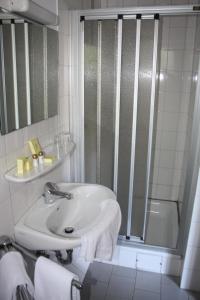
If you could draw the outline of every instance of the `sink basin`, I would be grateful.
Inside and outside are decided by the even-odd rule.
[[[73,197],[70,201],[64,198],[57,199],[53,204],[45,204],[43,195],[38,199],[34,205],[20,220],[15,227],[15,237],[17,242],[28,249],[33,250],[54,250],[71,249],[81,245],[81,237],[95,226],[104,216],[106,210],[110,203],[111,202],[116,199],[115,194],[109,189],[103,186],[94,184],[62,183],[57,184],[61,191],[72,193]]]

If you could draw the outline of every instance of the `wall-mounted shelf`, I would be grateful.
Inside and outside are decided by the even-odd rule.
[[[75,146],[74,142],[70,141],[67,145],[67,148],[65,152],[59,155],[59,156],[53,163],[49,164],[45,164],[41,165],[37,168],[33,168],[32,170],[28,172],[23,175],[18,175],[16,166],[9,170],[5,173],[5,179],[11,182],[20,183],[26,183],[32,181],[37,178],[42,176],[48,173],[54,169],[61,164],[64,160],[66,156],[73,152]],[[46,148],[45,147],[45,152],[48,153],[47,149],[50,147]],[[53,154],[52,151],[50,153]]]

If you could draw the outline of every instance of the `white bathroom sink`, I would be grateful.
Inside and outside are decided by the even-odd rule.
[[[72,199],[68,200],[64,198],[58,199],[52,204],[46,204],[43,196],[39,198],[32,208],[22,217],[15,227],[15,240],[21,245],[32,250],[52,250],[71,249],[80,246],[81,242],[81,238],[83,234],[88,232],[96,224],[102,219],[111,199],[116,199],[115,194],[109,189],[103,186],[94,184],[70,184],[62,183],[57,185],[61,191],[72,193]],[[71,233],[66,233],[64,229],[71,227],[75,230]]]

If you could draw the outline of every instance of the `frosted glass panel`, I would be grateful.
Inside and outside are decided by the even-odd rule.
[[[115,105],[115,71],[116,49],[116,31],[117,25],[116,21],[107,20],[102,22],[92,21],[85,21],[84,37],[85,41],[84,58],[85,58],[84,85],[85,113],[85,179],[87,182],[98,183],[102,184],[112,189],[113,183],[114,139],[114,127]],[[97,104],[97,84],[100,91],[99,98]],[[99,118],[97,118],[97,110],[98,114]],[[97,154],[99,150],[100,155]]]
[[[127,232],[128,202],[129,190],[130,161],[131,151],[132,122],[133,99],[134,85],[135,52],[136,36],[136,20],[124,20],[123,23],[122,55],[121,83],[121,94],[120,119],[119,142],[118,177],[118,201],[120,205],[122,213],[123,218],[122,219],[121,234],[126,236]]]
[[[11,30],[11,26],[8,24],[4,24],[2,25],[3,29],[3,46],[4,56],[5,76],[6,97],[7,114],[7,118],[8,132],[15,130],[15,116],[14,101],[14,97],[13,76],[13,72],[12,53],[12,49]]]
[[[17,76],[18,96],[19,114],[19,124],[20,128],[27,126],[27,113],[26,92],[26,81],[25,60],[25,45],[24,28],[24,24],[15,24],[15,30],[16,50],[16,56]]]
[[[1,47],[0,60],[0,112],[1,134],[5,134],[17,129],[16,128],[15,116],[19,121],[19,129],[28,125],[27,123],[34,123],[42,120],[46,117],[51,117],[57,114],[58,88],[58,32],[54,30],[41,25],[31,24],[22,21],[14,23],[14,22],[3,21],[0,25],[0,43]],[[31,120],[28,122],[29,104],[29,100],[31,105]],[[19,108],[15,110],[17,103]],[[30,89],[28,84],[30,84]],[[30,91],[30,100],[29,98]]]
[[[85,178],[86,182],[92,183],[96,183],[96,171],[97,149],[97,47],[98,25],[96,21],[86,21],[84,27],[84,90],[84,112],[85,122],[84,126],[85,134]]]
[[[44,119],[44,90],[45,86],[44,77],[44,56],[43,43],[44,45],[43,36],[43,30],[42,26],[32,25],[32,23],[29,27],[29,45],[30,67],[30,83],[31,105],[31,115],[32,123],[38,122]]]
[[[148,140],[150,109],[151,86],[152,76],[153,45],[154,31],[154,20],[146,20],[141,22],[141,26],[140,57],[139,74],[138,101],[137,120],[136,138],[135,161],[134,175],[133,198],[132,225],[132,230],[131,235],[142,237],[143,233],[144,218],[145,212],[145,200],[146,182],[147,162]]]
[[[51,117],[56,115],[57,114],[58,92],[58,31],[47,28],[47,87],[48,107],[48,117]]]
[[[102,23],[102,46],[101,55],[102,53],[101,62],[102,62],[101,67],[101,79],[102,77],[101,84],[101,129],[100,166],[100,183],[112,189],[113,187],[113,180],[114,146],[114,137],[115,115],[115,76],[116,68],[115,70],[116,52],[116,44],[117,26],[117,22],[112,20],[107,20]]]

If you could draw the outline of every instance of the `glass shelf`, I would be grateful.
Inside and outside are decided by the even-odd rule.
[[[61,151],[60,149],[59,156],[57,152],[52,148],[58,147],[54,144],[52,144],[45,148],[44,151],[45,153],[50,154],[57,156],[57,159],[50,164],[45,164],[41,165],[40,164],[38,168],[34,168],[23,175],[18,175],[16,166],[12,168],[5,173],[5,179],[8,181],[18,183],[24,183],[32,181],[37,178],[43,176],[48,173],[50,172],[62,163],[66,157],[67,156],[74,151],[75,147],[75,143],[71,141],[69,141],[66,146],[64,151],[62,151],[62,147],[60,147]]]

